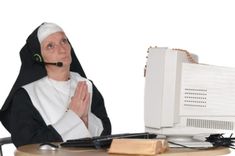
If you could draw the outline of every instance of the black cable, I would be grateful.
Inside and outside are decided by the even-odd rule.
[[[232,138],[233,134],[233,133],[229,136],[231,137],[226,137],[222,136],[225,134],[221,133],[223,134],[212,134],[208,137],[206,137],[206,141],[210,142],[212,143],[214,147],[226,147],[230,148],[235,149],[234,145],[235,139],[235,138]]]

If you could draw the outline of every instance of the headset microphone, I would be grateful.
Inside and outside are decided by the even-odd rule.
[[[54,65],[60,67],[64,66],[63,65],[63,63],[61,62],[52,63],[50,62],[42,62],[46,65]]]
[[[62,67],[63,65],[63,63],[61,62],[54,62],[56,63],[48,62],[44,62],[40,54],[37,53],[33,55],[33,59],[38,63],[48,65],[54,65],[58,67]]]

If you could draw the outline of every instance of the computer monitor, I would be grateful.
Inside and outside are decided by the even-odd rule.
[[[144,115],[145,131],[148,132],[160,134],[167,136],[194,136],[203,133],[207,133],[211,134],[216,133],[230,133],[234,132],[235,128],[235,68],[222,67],[195,63],[199,58],[195,55],[182,50],[157,47],[148,49],[148,54],[145,75],[145,86],[144,109]]]

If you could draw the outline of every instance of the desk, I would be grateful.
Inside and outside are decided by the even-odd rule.
[[[61,156],[123,156],[125,155],[121,155],[109,154],[107,152],[107,150],[102,150],[74,148],[61,148],[55,151],[44,151],[38,149],[39,145],[37,144],[34,144],[30,145],[26,145],[18,148],[15,152],[15,156]],[[230,150],[227,148],[219,148],[211,150],[197,150],[185,149],[179,148],[181,149],[171,148],[166,152],[162,154],[159,155],[164,156],[208,156],[225,155],[230,153]]]

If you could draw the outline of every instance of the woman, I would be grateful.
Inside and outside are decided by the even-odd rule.
[[[111,132],[111,126],[110,121],[107,115],[102,96],[92,82],[87,79],[83,70],[64,32],[58,25],[51,23],[43,23],[29,36],[25,45],[22,49],[20,53],[22,65],[19,75],[7,99],[3,105],[1,119],[4,125],[11,134],[12,140],[16,147],[27,144],[46,142],[67,141],[65,140],[102,135],[109,135]]]

